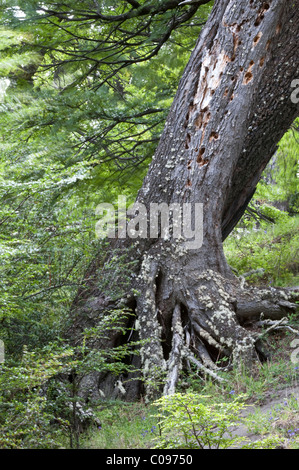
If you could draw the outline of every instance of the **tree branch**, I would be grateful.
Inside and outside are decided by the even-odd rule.
[[[106,22],[114,22],[125,21],[129,19],[150,15],[154,16],[158,14],[164,13],[169,10],[173,10],[179,8],[184,7],[184,5],[178,5],[182,2],[179,0],[169,0],[157,5],[157,2],[149,3],[137,7],[138,3],[133,0],[128,2],[132,5],[132,9],[125,13],[118,15],[104,15],[101,13],[99,8],[91,13],[80,10],[60,12],[58,11],[48,9],[42,6],[38,8],[46,13],[45,17],[54,17],[72,22],[87,20],[95,20],[99,19]],[[197,9],[200,6],[209,3],[211,0],[199,0],[191,5]]]
[[[137,1],[133,0],[124,0],[131,4],[133,8],[139,8],[140,6],[140,5]]]

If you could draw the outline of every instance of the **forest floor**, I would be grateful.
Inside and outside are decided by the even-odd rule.
[[[299,403],[299,385],[290,387],[284,387],[280,390],[276,390],[275,394],[276,399],[271,392],[265,393],[264,402],[257,405],[249,405],[245,411],[241,412],[241,416],[249,418],[251,425],[246,424],[242,424],[230,428],[233,436],[244,438],[244,442],[237,446],[233,446],[233,448],[240,448],[244,445],[256,442],[259,448],[258,442],[262,438],[269,435],[276,429],[283,433],[285,438],[275,447],[288,448],[291,440],[292,436],[297,434],[299,430],[299,417],[298,410],[296,410],[297,416],[291,412],[292,403]],[[266,425],[271,422],[270,426]]]

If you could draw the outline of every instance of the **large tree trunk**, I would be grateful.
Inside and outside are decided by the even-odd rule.
[[[298,114],[298,106],[291,102],[291,82],[298,74],[298,57],[299,1],[216,0],[210,17],[200,36],[181,80],[160,141],[147,175],[137,197],[137,203],[143,203],[149,211],[151,203],[203,204],[203,242],[200,248],[187,248],[185,239],[139,239],[134,255],[140,259],[138,277],[132,285],[139,293],[134,306],[139,337],[148,341],[141,351],[141,365],[145,381],[145,393],[150,400],[162,391],[170,393],[174,391],[181,368],[193,364],[211,373],[216,369],[215,362],[224,355],[230,357],[234,363],[250,364],[255,356],[258,344],[255,337],[242,326],[246,318],[258,318],[260,313],[277,318],[294,308],[286,299],[280,299],[268,291],[257,292],[244,289],[232,273],[223,253],[222,242],[239,220],[254,192],[262,171],[276,150],[276,145]],[[75,302],[77,327],[82,317],[82,310],[99,312],[101,293],[92,287],[81,292]],[[97,377],[105,388],[114,381],[109,378]],[[137,392],[137,385],[131,392],[131,399]],[[127,240],[118,244],[118,248],[127,244]],[[108,345],[115,343],[112,337]]]

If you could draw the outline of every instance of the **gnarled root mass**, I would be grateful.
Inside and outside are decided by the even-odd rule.
[[[218,380],[224,380],[216,373],[221,370],[216,364],[225,357],[230,359],[228,364],[249,367],[256,358],[265,359],[266,355],[261,347],[260,335],[251,333],[244,327],[246,323],[263,318],[279,319],[296,310],[296,306],[288,300],[288,296],[283,290],[246,288],[236,279],[226,278],[211,269],[201,272],[182,269],[182,265],[177,271],[175,263],[158,263],[157,258],[149,256],[143,262],[139,279],[140,295],[137,302],[138,328],[141,339],[147,341],[141,352],[141,358],[145,384],[146,395],[149,399],[154,398],[160,393],[169,394],[174,392],[182,369],[190,369],[191,364],[203,372]]]
[[[221,274],[212,268],[200,269],[199,262],[192,262],[183,256],[165,256],[158,252],[149,251],[143,259],[138,276],[134,277],[133,290],[135,300],[132,304],[132,295],[127,302],[134,306],[134,322],[130,326],[133,333],[126,337],[126,341],[141,339],[140,356],[132,361],[142,372],[142,378],[138,375],[118,378],[105,374],[99,374],[82,380],[87,394],[91,394],[90,386],[111,397],[120,393],[123,399],[135,399],[141,392],[149,401],[161,395],[174,393],[182,372],[197,369],[201,373],[219,381],[224,380],[219,373],[234,366],[250,367],[255,360],[267,360],[268,356],[262,345],[263,338],[259,332],[249,330],[245,327],[252,322],[272,321],[268,329],[286,326],[285,316],[296,311],[296,306],[292,301],[292,294],[282,289],[259,289],[248,286],[231,274]],[[113,329],[113,334],[103,347],[112,347],[119,344],[120,340]],[[99,318],[99,312],[106,309],[108,305],[104,302],[103,306],[94,298],[92,302],[96,306],[94,318]],[[91,395],[96,396],[97,391],[93,390]]]

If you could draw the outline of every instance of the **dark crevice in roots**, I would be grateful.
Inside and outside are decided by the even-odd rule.
[[[225,358],[227,358],[227,354],[223,349],[219,349],[212,345],[207,342],[204,338],[200,338],[201,348],[199,344],[196,349],[195,347],[194,349],[194,353],[197,354],[201,350],[205,350],[212,362],[216,364],[224,363]]]
[[[181,312],[181,317],[182,325],[185,331],[188,328],[190,328],[190,320],[187,307],[185,305],[181,304],[180,306]]]
[[[155,283],[155,293],[156,303],[158,306],[159,298],[160,296],[162,283],[163,275],[161,270],[159,270],[156,276],[154,281]]]
[[[264,344],[262,340],[258,339],[255,343],[255,347],[257,354],[258,358],[262,364],[263,363],[264,363],[271,360],[271,355],[267,349],[266,349]]]
[[[169,358],[170,352],[171,352],[172,344],[172,337],[171,320],[170,318],[164,319],[162,314],[158,309],[157,318],[157,319],[162,329],[161,334],[161,344],[163,352],[163,356],[166,362]]]

